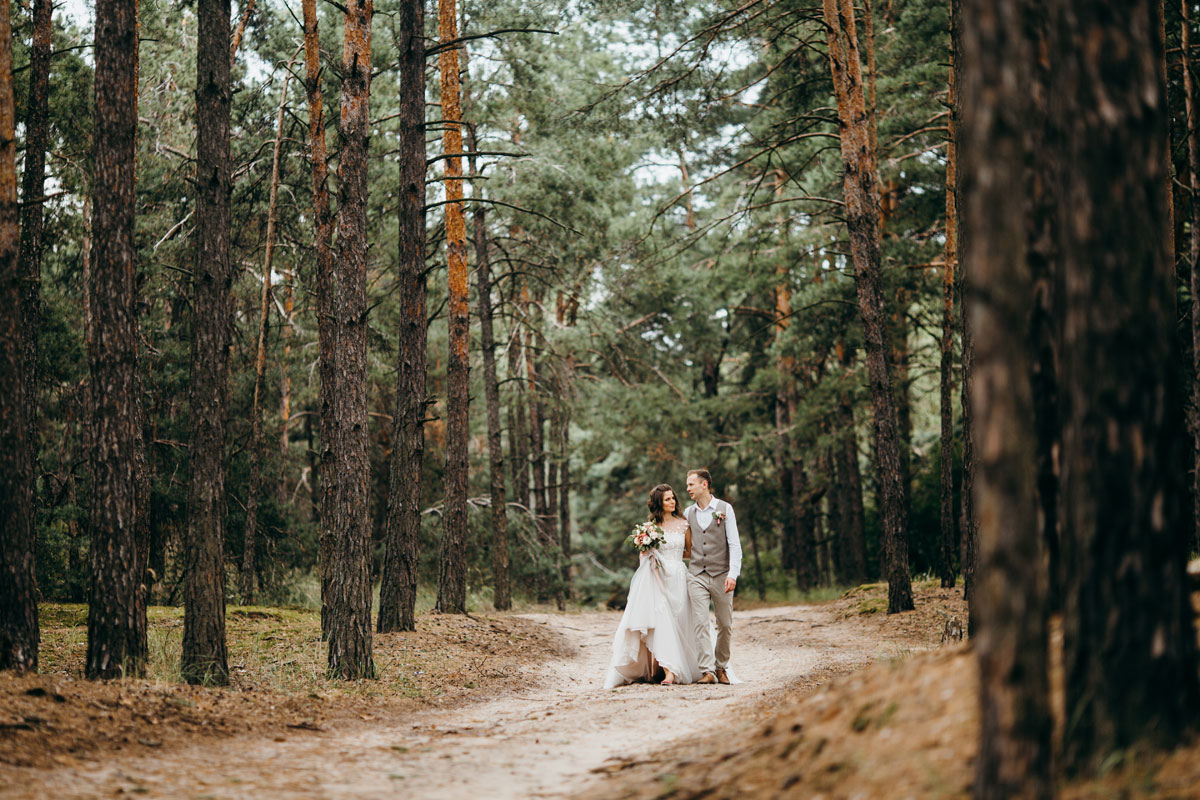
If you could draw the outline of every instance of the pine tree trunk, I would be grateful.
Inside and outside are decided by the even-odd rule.
[[[791,468],[793,486],[792,491],[794,500],[793,513],[796,532],[796,561],[793,571],[798,588],[804,590],[813,588],[816,583],[816,562],[815,530],[811,499],[811,488],[805,464],[801,458],[793,457]]]
[[[282,87],[273,148],[271,182],[269,192],[267,226],[255,364],[255,378],[252,397],[250,451],[251,461],[244,533],[241,585],[242,602],[247,605],[254,604],[256,550],[259,502],[262,491],[262,464],[264,444],[262,403],[266,365],[266,354],[269,329],[272,272],[276,235],[277,206],[284,123],[288,89],[294,58],[288,62]]]
[[[28,415],[32,406],[27,401],[28,341],[22,319],[27,312],[23,290],[28,276],[18,257],[18,207],[16,177],[15,112],[10,6],[0,3],[0,201],[0,318],[4,326],[0,342],[0,525],[0,670],[38,671],[39,632],[36,599],[32,453]],[[39,0],[48,13],[49,3]]]
[[[786,397],[777,394],[774,400],[776,429],[778,433],[776,437],[774,454],[779,481],[783,510],[780,541],[781,554],[781,565],[785,571],[794,571],[798,564],[798,551],[795,507],[797,501],[794,493],[791,436],[787,432],[791,426],[790,414]]]
[[[1059,257],[1065,290],[1061,385],[1067,397],[1062,446],[1063,564],[1067,575],[1063,628],[1067,726],[1062,754],[1069,770],[1096,768],[1112,753],[1142,742],[1170,746],[1177,744],[1200,710],[1195,631],[1185,576],[1187,545],[1192,535],[1185,510],[1187,461],[1181,387],[1177,385],[1175,274],[1170,225],[1167,136],[1168,114],[1158,0],[1134,0],[1120,4],[1072,4],[1060,0],[1052,4],[1056,50],[1062,56],[1053,71],[1056,118],[1066,144],[1061,161],[1060,215],[1073,224],[1060,226]]]
[[[824,18],[829,31],[829,55],[839,114],[847,224],[854,266],[859,309],[863,325],[875,432],[882,535],[889,588],[888,614],[913,609],[913,602],[908,564],[908,542],[907,495],[901,474],[900,440],[892,376],[887,351],[886,321],[882,291],[878,210],[879,206],[874,152],[870,148],[869,126],[865,108],[853,7],[850,0],[824,0]]]
[[[228,683],[228,668],[225,636],[224,565],[226,505],[225,440],[228,397],[228,361],[231,315],[231,189],[230,126],[231,105],[230,64],[226,56],[230,34],[230,5],[228,0],[206,0],[197,8],[200,26],[197,55],[197,189],[196,266],[194,275],[190,397],[191,415],[190,474],[185,573],[185,624],[181,670],[188,683]]]
[[[1030,95],[1033,54],[1028,37],[1025,0],[964,0],[962,187],[966,199],[964,221],[964,260],[971,264],[963,303],[977,337],[977,363],[970,397],[976,411],[975,434],[985,446],[978,455],[976,494],[980,515],[977,598],[978,632],[974,639],[980,667],[981,738],[974,794],[976,798],[1050,797],[1051,780],[1046,578],[1041,560],[1035,479],[1036,437],[1032,387],[1031,326],[1028,308],[1034,286],[1026,251],[1026,205],[1014,200],[1026,195],[1027,130],[1031,123]]]
[[[507,516],[504,474],[504,454],[501,437],[499,386],[496,372],[493,324],[492,290],[484,203],[476,203],[473,218],[474,238],[478,287],[478,297],[487,423],[487,439],[489,463],[489,491],[492,515],[492,553],[493,607],[498,610],[511,609]],[[470,169],[472,176],[478,175],[475,152],[478,148],[472,128],[472,150]]]
[[[305,81],[309,112],[309,143],[313,188],[315,231],[314,243],[317,265],[317,314],[320,384],[320,470],[313,473],[316,499],[314,506],[323,520],[328,514],[332,498],[327,494],[330,483],[322,474],[327,468],[332,469],[330,415],[331,393],[334,382],[335,322],[334,272],[331,241],[333,229],[328,190],[328,158],[324,125],[318,21],[315,0],[302,0],[306,70]],[[327,639],[330,625],[329,593],[333,542],[327,525],[321,524],[318,559],[321,573],[322,636]]]
[[[847,391],[839,395],[837,411],[838,426],[842,432],[838,442],[835,455],[839,484],[843,489],[840,516],[842,520],[841,543],[841,558],[845,571],[842,576],[847,582],[858,585],[866,581],[868,577],[866,562],[865,525],[857,433],[852,397]],[[839,359],[843,369],[849,372],[854,359],[854,352],[839,342]]]
[[[447,613],[466,613],[466,565],[469,409],[469,309],[465,219],[461,202],[463,195],[461,154],[463,150],[461,120],[458,47],[450,46],[439,53],[442,112],[444,122],[443,151],[445,155],[446,230],[448,266],[449,352],[447,367],[447,448],[445,478],[446,495],[441,542],[437,609]],[[443,44],[457,38],[456,0],[438,0],[438,37]]]
[[[369,479],[367,393],[367,334],[368,312],[366,288],[369,116],[373,0],[349,0],[346,6],[342,68],[337,259],[334,284],[332,385],[323,390],[330,440],[322,445],[329,459],[322,458],[322,481],[329,505],[322,509],[322,525],[332,543],[329,588],[328,664],[331,674],[346,679],[371,678],[375,675],[371,618],[371,531],[369,523]]]
[[[295,273],[285,273],[283,309],[283,318],[280,336],[283,342],[283,353],[280,362],[280,403],[279,472],[277,478],[277,503],[281,508],[288,504],[287,471],[290,446],[291,404],[291,382],[290,378],[291,340],[293,334],[294,314],[294,294],[293,283],[295,279]]]
[[[570,441],[569,432],[571,416],[569,406],[564,402],[561,421],[559,446],[560,452],[559,487],[559,519],[560,547],[562,554],[562,591],[564,598],[571,598],[573,594],[571,523],[570,502],[571,476],[570,465]],[[574,369],[571,357],[568,357],[566,367],[566,383],[571,381]],[[572,393],[568,387],[564,387],[564,400]]]
[[[255,7],[255,0],[246,0],[243,7],[241,17],[237,26],[233,32],[230,47],[230,60],[233,61],[239,48],[249,21]]]
[[[381,577],[380,604],[377,628],[378,632],[414,631],[419,551],[421,480],[424,451],[424,421],[427,395],[426,382],[427,342],[425,258],[426,224],[424,211],[426,186],[424,0],[403,0],[398,10],[401,97],[399,183],[401,187],[398,212],[399,234],[398,297],[401,313],[398,337],[396,407],[394,417],[393,450],[390,462],[387,517],[385,527],[386,552]]]
[[[953,588],[955,584],[955,550],[958,534],[953,505],[953,376],[955,273],[958,261],[957,208],[958,179],[957,174],[957,116],[958,112],[957,77],[958,66],[957,41],[952,32],[947,104],[948,108],[947,143],[945,241],[943,256],[943,286],[942,333],[940,345],[940,525],[941,532],[940,575],[942,588]]]
[[[508,346],[508,380],[514,388],[507,409],[508,428],[508,445],[512,486],[515,501],[523,506],[528,513],[530,508],[528,455],[527,451],[528,435],[525,411],[526,405],[524,381],[521,377],[523,370],[522,326],[520,320],[520,305],[512,301],[512,317]]]
[[[979,518],[975,503],[974,481],[975,471],[974,440],[974,423],[970,397],[974,366],[974,337],[971,323],[965,310],[964,292],[969,264],[959,257],[956,277],[957,290],[963,310],[960,315],[961,335],[961,389],[960,393],[962,440],[961,517],[961,568],[964,598],[968,606],[968,634],[974,636],[976,629],[976,616],[978,608],[974,601],[974,584]],[[962,45],[961,0],[951,0],[951,39],[956,53],[963,53]],[[962,174],[959,170],[959,191],[956,196],[957,213],[960,219],[965,218],[968,199],[961,191]],[[959,105],[955,112],[961,116],[961,94],[957,92]],[[963,253],[963,245],[960,238],[959,253]],[[957,66],[961,77],[962,62]]]
[[[24,169],[22,180],[20,223],[19,270],[22,277],[22,309],[24,317],[21,332],[25,355],[24,373],[26,404],[26,420],[30,430],[28,441],[31,470],[39,461],[37,422],[38,394],[38,334],[40,326],[41,306],[40,288],[43,234],[45,167],[49,121],[48,97],[49,67],[52,45],[52,0],[33,0],[33,30],[29,66],[29,80],[26,102]]]
[[[134,276],[135,143],[137,120],[137,5],[131,0],[97,0],[95,7],[95,119],[94,196],[92,214],[93,261],[88,289],[92,326],[89,336],[89,363],[92,392],[91,448],[92,496],[90,507],[91,544],[89,561],[88,636],[85,671],[89,678],[107,678],[142,674],[147,656],[147,630],[136,536],[137,490],[135,470],[137,438],[135,285]]]
[[[1190,422],[1193,440],[1193,530],[1192,551],[1200,550],[1200,100],[1197,96],[1196,83],[1192,72],[1190,43],[1191,37],[1190,0],[1181,0],[1182,21],[1181,34],[1182,66],[1187,126],[1187,151],[1190,179],[1191,201],[1189,252],[1191,301],[1192,383],[1190,388],[1191,408]]]

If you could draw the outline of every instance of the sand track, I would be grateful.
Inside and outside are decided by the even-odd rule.
[[[608,766],[635,761],[679,740],[739,727],[740,720],[780,691],[822,675],[843,672],[895,653],[895,647],[866,626],[844,619],[828,606],[793,606],[736,612],[733,666],[746,682],[733,686],[629,686],[607,691],[601,687],[619,614],[598,612],[525,616],[561,635],[573,657],[556,658],[531,669],[528,684],[492,699],[447,710],[432,710],[322,731],[297,730],[276,738],[244,737],[204,742],[147,756],[115,754],[69,768],[15,770],[15,780],[0,788],[0,798],[89,798],[134,792],[145,797],[229,798],[388,798],[407,795],[423,799],[561,797],[594,786]]]

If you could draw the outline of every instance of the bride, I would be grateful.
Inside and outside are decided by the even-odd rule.
[[[658,551],[641,553],[641,562],[631,581],[626,608],[614,637],[611,660],[604,687],[611,688],[636,681],[652,681],[661,667],[665,675],[663,685],[694,682],[699,676],[697,648],[690,615],[684,558],[688,557],[688,524],[681,511],[675,494],[669,485],[661,484],[652,490],[647,504],[650,512],[649,520],[664,529],[665,541]]]

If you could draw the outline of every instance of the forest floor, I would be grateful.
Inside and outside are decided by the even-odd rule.
[[[734,667],[745,682],[735,686],[629,686],[607,691],[601,686],[619,613],[603,611],[421,617],[416,633],[379,636],[376,644],[380,680],[351,685],[329,681],[320,674],[322,648],[309,612],[232,609],[230,640],[235,685],[228,689],[186,687],[166,679],[92,683],[72,677],[82,659],[77,626],[46,628],[42,676],[0,676],[0,798],[79,798],[131,793],[152,797],[384,798],[405,794],[429,798],[620,797],[960,797],[969,787],[975,735],[974,666],[964,645],[938,646],[947,619],[966,616],[959,590],[940,590],[932,582],[916,584],[917,612],[886,616],[884,586],[864,586],[821,605],[746,608],[735,612]],[[1200,797],[1200,749],[1184,752],[1116,767],[1102,793],[1113,796]],[[1093,785],[1066,791],[1068,797],[1096,797]],[[66,608],[61,623],[80,623],[75,610]],[[164,610],[155,625],[173,624],[171,612]],[[275,662],[285,657],[292,662],[289,673]]]

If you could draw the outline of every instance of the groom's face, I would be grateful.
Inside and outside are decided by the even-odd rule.
[[[694,475],[687,476],[686,489],[691,499],[695,500],[704,490],[706,483]]]

